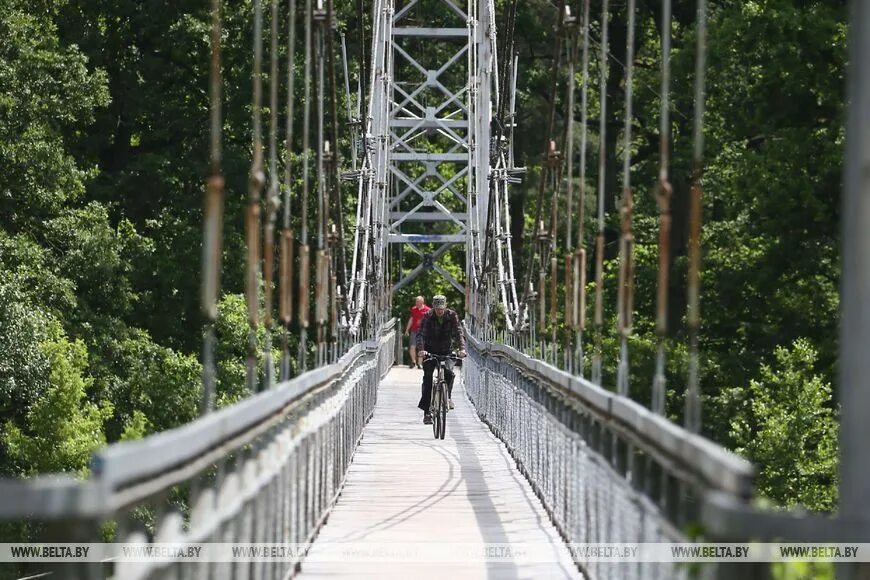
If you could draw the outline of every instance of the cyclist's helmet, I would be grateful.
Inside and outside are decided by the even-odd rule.
[[[446,308],[446,296],[438,294],[433,297],[433,308]]]

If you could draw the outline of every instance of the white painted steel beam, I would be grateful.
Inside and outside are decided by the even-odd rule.
[[[458,220],[464,222],[467,220],[467,214],[463,213],[453,213],[448,215],[438,212],[429,211],[425,212],[418,211],[416,212],[391,212],[390,217],[394,221],[398,220],[416,222],[434,222],[453,221]]]
[[[466,240],[466,234],[400,234],[392,233],[388,235],[390,243],[457,243],[464,243]]]
[[[393,29],[394,36],[411,37],[444,38],[450,38],[467,37],[469,31],[465,28],[436,28],[414,27],[398,27]]]
[[[430,153],[422,151],[415,153],[395,153],[391,156],[394,161],[432,161],[440,163],[447,162],[462,162],[467,161],[468,155],[465,153]]]

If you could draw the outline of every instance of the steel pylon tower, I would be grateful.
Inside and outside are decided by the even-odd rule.
[[[494,22],[486,6],[488,0],[471,0],[464,7],[451,0],[410,0],[397,3],[392,20],[391,41],[393,72],[389,120],[390,182],[388,241],[392,247],[403,246],[397,253],[410,254],[410,266],[397,268],[394,292],[429,270],[438,271],[455,289],[464,294],[467,280],[474,276],[475,249],[480,239],[481,215],[485,220],[490,142],[490,73],[492,66],[490,36],[495,34]],[[441,265],[438,260],[459,248],[463,249],[466,261],[466,280],[459,279]],[[481,4],[488,20],[482,25],[479,18]]]

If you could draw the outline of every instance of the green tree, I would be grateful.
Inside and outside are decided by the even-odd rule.
[[[846,10],[843,2],[798,3],[779,0],[724,3],[712,13],[706,129],[709,162],[705,173],[706,196],[704,282],[707,345],[721,362],[723,374],[713,379],[719,385],[758,378],[758,367],[750,362],[767,360],[776,347],[806,336],[818,350],[820,374],[828,382],[834,383],[837,339],[839,265],[838,230],[843,151],[846,47]]]
[[[20,0],[1,0],[0,5],[0,35],[4,40],[0,45],[0,224],[13,230],[37,231],[43,221],[59,212],[64,205],[84,194],[86,177],[91,174],[91,167],[80,165],[67,148],[77,132],[93,119],[94,110],[107,103],[106,77],[102,72],[88,69],[86,58],[78,47],[60,44],[54,17],[62,3],[33,3]]]
[[[198,416],[198,407],[201,394],[201,366],[195,356],[183,354],[154,343],[145,331],[138,329],[128,329],[113,351],[118,360],[105,378],[106,398],[115,402],[115,411],[108,432],[112,440],[118,439],[125,433],[128,438],[134,433],[148,434],[179,426],[191,421]]]
[[[785,506],[802,505],[816,510],[831,511],[836,507],[837,455],[838,422],[832,406],[832,388],[814,370],[817,360],[816,351],[807,340],[797,339],[790,349],[778,346],[775,351],[776,366],[762,365],[760,380],[752,380],[743,402],[731,423],[732,435],[737,445],[736,451],[744,455],[758,467],[757,490]]]
[[[226,406],[243,398],[246,394],[246,363],[249,326],[247,316],[247,308],[244,296],[239,294],[225,294],[218,304],[219,315],[216,325],[217,346],[216,350],[217,366],[217,381],[216,407]]]
[[[209,16],[207,4],[193,0],[184,0],[168,3],[152,0],[68,0],[58,17],[60,34],[68,42],[78,45],[94,65],[106,71],[111,103],[98,111],[92,124],[82,127],[83,137],[75,148],[78,155],[99,167],[99,172],[88,185],[85,196],[106,206],[112,225],[128,220],[134,230],[147,240],[151,250],[140,255],[128,278],[136,299],[122,318],[127,324],[142,328],[159,344],[190,353],[200,350],[199,283],[198,266],[201,256],[203,178],[208,165],[208,110]],[[245,199],[250,143],[250,1],[224,6],[224,174],[227,182],[225,282],[229,291],[241,290],[244,250],[240,212]]]
[[[41,347],[42,342],[46,336],[47,317],[37,310],[23,296],[17,280],[8,278],[0,271],[0,343],[4,344],[4,355],[0,359],[0,417],[19,421],[23,419],[26,412],[49,387],[48,376],[51,362]]]
[[[111,415],[112,405],[106,401],[98,405],[86,400],[86,391],[91,381],[85,374],[87,366],[87,351],[82,340],[69,341],[56,321],[48,325],[48,337],[40,346],[50,366],[47,389],[33,402],[26,414],[23,427],[10,421],[5,423],[1,440],[8,450],[8,455],[17,465],[23,475],[51,472],[65,472],[86,473],[91,452],[105,444],[103,423]]]

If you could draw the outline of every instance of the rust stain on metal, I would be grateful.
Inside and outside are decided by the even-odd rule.
[[[660,336],[664,336],[667,332],[668,298],[667,294],[669,279],[671,220],[670,206],[672,195],[672,187],[669,181],[664,176],[659,182],[657,195],[660,212],[659,253],[657,300],[656,333]]]
[[[579,301],[578,310],[579,318],[578,325],[580,330],[585,330],[586,324],[586,272],[587,256],[585,248],[581,248],[578,253],[579,261],[579,277]]]
[[[265,228],[264,239],[263,272],[264,294],[264,323],[267,327],[271,325],[272,321],[274,264],[274,219],[269,219]]]
[[[316,321],[318,325],[322,325],[326,323],[327,318],[328,290],[328,254],[324,249],[317,252],[316,264],[315,285],[315,297]]]
[[[596,236],[596,282],[594,318],[594,323],[599,328],[603,323],[603,261],[604,239],[603,232],[599,231]]]
[[[252,203],[247,207],[246,216],[247,260],[246,295],[248,306],[248,323],[254,329],[258,324],[258,287],[259,283],[258,276],[258,270],[260,254],[259,236],[260,222],[260,208],[258,204]]]
[[[558,308],[557,299],[558,265],[558,261],[555,256],[550,259],[550,324],[555,326],[557,323]]]
[[[575,282],[573,269],[574,263],[574,254],[565,255],[564,261],[565,279],[565,307],[564,318],[566,328],[572,329],[576,327],[575,321],[576,315],[576,299],[574,293],[574,286]]]
[[[294,253],[294,243],[293,230],[286,229],[282,232],[280,250],[280,264],[279,315],[282,322],[285,326],[290,324],[292,320],[293,308],[293,289],[292,285],[293,277]]]
[[[309,245],[305,244],[300,246],[299,251],[300,262],[299,283],[299,291],[298,296],[299,300],[298,315],[298,322],[301,328],[309,328],[309,302],[310,280],[310,250]]]
[[[634,239],[632,229],[632,219],[633,203],[632,192],[630,188],[626,188],[624,192],[623,203],[620,211],[622,219],[621,226],[620,251],[619,285],[618,290],[619,320],[618,327],[620,334],[627,337],[631,334],[633,314],[633,289],[634,272],[633,253]]]

